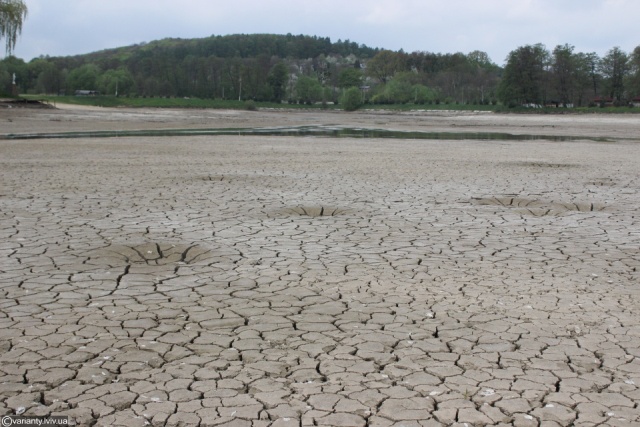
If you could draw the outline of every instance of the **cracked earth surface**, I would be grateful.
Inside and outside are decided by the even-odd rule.
[[[0,141],[0,410],[1,414],[68,415],[77,425],[114,426],[571,426],[640,425],[640,191],[640,146],[637,142],[431,141],[274,137],[195,136],[174,138],[125,138]],[[54,112],[12,112],[12,133],[32,119],[44,127]],[[604,118],[592,117],[591,127],[607,130]],[[625,122],[625,131],[633,133],[633,122]],[[527,117],[506,120],[536,121]]]

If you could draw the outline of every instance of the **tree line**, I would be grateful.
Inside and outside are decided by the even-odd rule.
[[[503,67],[498,66],[482,51],[450,54],[383,50],[362,45],[348,40],[333,42],[328,38],[300,35],[253,34],[248,35],[214,36],[201,39],[167,39],[82,55],[63,57],[40,57],[29,62],[10,56],[0,62],[0,91],[7,90],[14,72],[21,93],[48,94],[74,94],[76,90],[96,90],[106,95],[149,97],[187,97],[306,103],[339,102],[350,88],[358,88],[350,94],[353,101],[387,104],[407,103],[422,104],[453,103],[469,104],[542,105],[547,104],[585,106],[599,100],[621,104],[640,95],[640,47],[628,54],[615,47],[600,59],[595,53],[579,53],[570,45],[558,46],[551,51],[541,44],[522,46],[510,52]]]
[[[576,52],[574,47],[568,44],[556,46],[551,52],[542,44],[522,46],[510,52],[498,90],[498,95],[502,102],[508,105],[531,105],[578,106],[599,104],[620,105],[628,105],[629,101],[640,97],[640,46],[636,47],[633,52],[627,53],[616,47],[609,50],[602,58],[595,53]]]

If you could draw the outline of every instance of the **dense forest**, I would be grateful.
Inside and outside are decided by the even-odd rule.
[[[20,92],[32,94],[73,94],[78,90],[98,91],[102,94],[132,97],[187,97],[305,103],[338,102],[344,93],[356,87],[364,101],[372,103],[409,103],[422,104],[445,103],[480,104],[580,106],[604,103],[624,105],[640,95],[640,46],[629,54],[613,47],[602,59],[594,53],[577,53],[572,45],[559,45],[551,51],[541,44],[523,46],[511,51],[503,68],[497,65],[482,51],[452,54],[394,51],[368,47],[348,40],[333,42],[328,38],[300,35],[254,34],[246,35],[212,36],[200,39],[168,39],[69,57],[39,57],[27,63],[19,58],[9,57],[0,61],[0,92],[9,92],[13,73]]]

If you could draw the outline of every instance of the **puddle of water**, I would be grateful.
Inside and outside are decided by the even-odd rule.
[[[152,136],[234,135],[243,136],[313,136],[343,138],[380,138],[403,139],[447,140],[499,140],[522,141],[536,140],[559,141],[566,141],[587,140],[601,142],[613,142],[611,138],[599,137],[544,135],[517,134],[490,132],[438,132],[406,131],[360,128],[350,128],[323,126],[303,126],[301,127],[279,128],[234,128],[212,129],[179,129],[145,130],[105,131],[9,134],[4,137],[12,140],[29,139],[84,138],[137,137]]]

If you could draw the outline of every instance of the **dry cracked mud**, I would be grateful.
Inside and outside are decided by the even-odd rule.
[[[68,415],[76,425],[93,426],[617,426],[640,425],[640,143],[621,139],[611,142],[434,141],[263,136],[188,136],[0,141],[0,414]],[[377,127],[425,129],[431,126],[492,127],[487,115],[454,117],[424,115],[334,114],[259,112],[180,112],[174,117],[164,111],[57,110],[0,112],[3,134],[47,130],[52,122],[101,129],[118,126],[117,117],[129,117],[124,127],[140,122],[171,121],[178,127],[216,113],[220,123],[232,116],[247,123],[351,120]],[[579,134],[584,117],[495,116],[496,126],[529,126],[533,132],[550,133],[550,128],[536,129],[536,123],[552,123],[559,134]],[[588,123],[602,134],[640,135],[638,119],[593,116]]]

